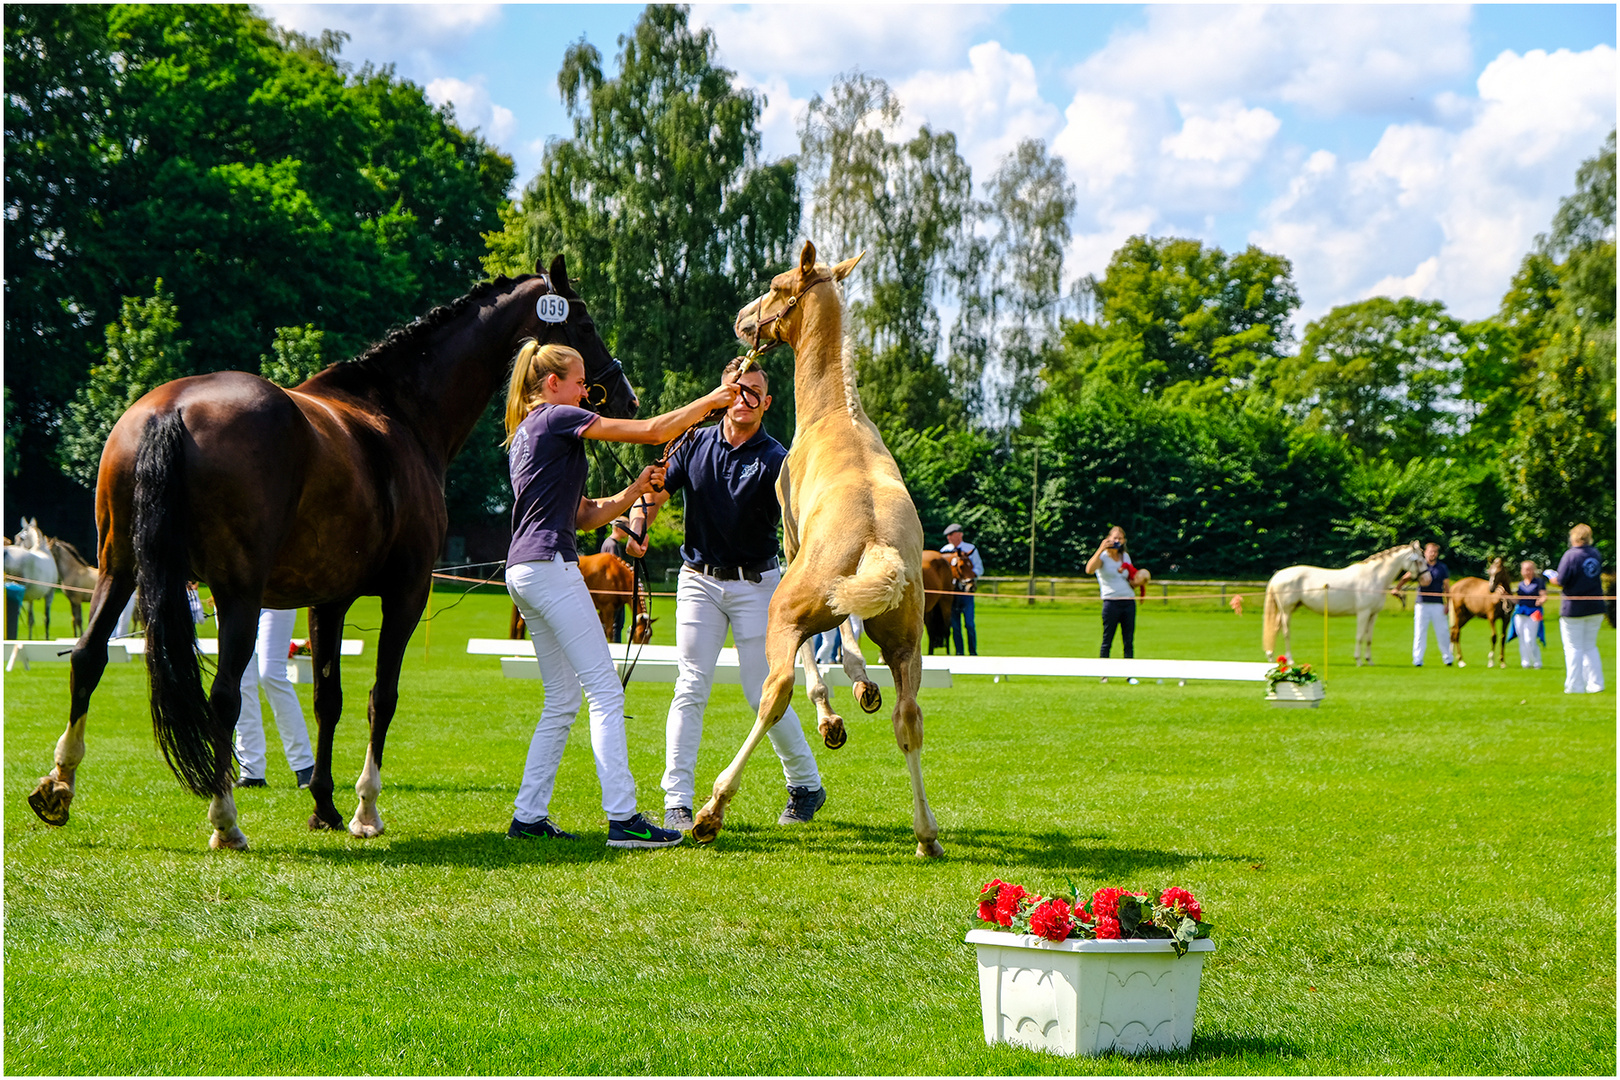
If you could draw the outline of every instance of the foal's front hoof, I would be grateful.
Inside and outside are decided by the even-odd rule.
[[[698,844],[709,844],[718,836],[723,827],[723,812],[716,804],[713,798],[698,811],[690,833]]]
[[[847,733],[841,718],[835,715],[823,721],[817,726],[827,748],[835,750],[840,748],[847,742]]]
[[[876,712],[882,706],[882,698],[881,691],[877,684],[864,680],[856,683],[853,689],[860,707],[868,714]]]
[[[944,856],[944,850],[937,840],[919,841],[916,854],[920,858],[936,858]]]
[[[69,820],[69,808],[74,792],[69,785],[49,775],[42,778],[34,791],[27,796],[29,805],[40,819],[47,824],[56,827],[64,825]]]

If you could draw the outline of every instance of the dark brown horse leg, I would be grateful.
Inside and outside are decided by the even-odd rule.
[[[377,808],[377,799],[381,789],[380,775],[387,732],[398,704],[398,682],[405,650],[425,608],[431,585],[431,573],[423,573],[421,584],[405,593],[382,597],[383,618],[379,635],[376,680],[371,691],[368,712],[370,736],[365,764],[356,786],[358,806],[348,826],[350,834],[363,839],[383,835],[384,825]]]
[[[1453,606],[1448,605],[1449,637],[1455,664],[1459,668],[1466,667],[1466,663],[1463,659],[1460,646],[1460,639],[1461,631],[1471,616],[1471,612],[1461,603],[1457,603]]]
[[[344,823],[333,801],[332,753],[334,736],[341,714],[343,701],[340,665],[340,648],[345,618],[352,601],[348,600],[309,608],[308,617],[311,639],[314,711],[318,720],[314,769],[309,787],[315,809],[308,822],[310,830],[339,829]]]
[[[251,598],[215,593],[219,648],[217,668],[209,695],[210,709],[218,724],[211,737],[217,746],[222,743],[229,747],[240,710],[242,676],[254,653],[259,610],[258,595],[257,590]],[[238,826],[234,799],[228,784],[222,784],[225,793],[211,797],[208,817],[215,830],[210,840],[210,848],[248,849],[247,839]],[[234,769],[227,753],[219,756],[225,771]]]
[[[89,632],[83,635],[72,651],[70,665],[70,718],[67,728],[56,744],[53,767],[28,797],[29,804],[42,821],[54,826],[65,825],[74,793],[75,773],[85,754],[84,732],[90,699],[104,672],[108,659],[107,644],[121,611],[135,588],[133,575],[118,577],[108,574],[100,576],[92,599]]]

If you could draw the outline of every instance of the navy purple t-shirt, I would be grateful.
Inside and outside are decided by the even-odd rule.
[[[546,403],[537,407],[522,421],[508,449],[510,478],[514,495],[512,515],[512,536],[507,558],[508,565],[560,558],[577,563],[576,526],[579,503],[583,496],[588,470],[582,434],[597,418],[597,414],[575,406]]]
[[[1557,580],[1563,593],[1561,616],[1578,617],[1603,614],[1605,610],[1601,577],[1602,561],[1598,551],[1590,545],[1570,548],[1562,558],[1557,569]]]
[[[1432,565],[1426,566],[1423,572],[1427,572],[1430,576],[1430,581],[1427,586],[1419,585],[1419,591],[1418,598],[1419,602],[1431,604],[1440,604],[1444,602],[1444,586],[1449,577],[1449,570],[1443,562],[1438,561]]]

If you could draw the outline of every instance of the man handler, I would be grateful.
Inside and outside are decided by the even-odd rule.
[[[685,533],[677,592],[676,635],[678,674],[666,725],[665,828],[689,830],[693,823],[696,761],[702,732],[703,714],[711,692],[714,668],[729,626],[738,655],[742,688],[749,706],[757,710],[768,669],[765,646],[769,602],[781,577],[777,558],[781,513],[774,486],[788,452],[761,428],[770,400],[767,375],[756,367],[738,376],[739,359],[726,367],[723,382],[737,382],[745,389],[717,426],[698,430],[668,461],[664,491],[651,494],[632,510],[630,534],[641,537],[672,492],[685,489]],[[769,731],[769,739],[783,765],[788,797],[779,824],[808,823],[827,798],[817,766],[798,717],[791,707]]]

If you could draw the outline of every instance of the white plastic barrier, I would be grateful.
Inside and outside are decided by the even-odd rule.
[[[20,657],[26,671],[32,662],[67,662],[78,638],[58,638],[50,641],[4,641],[7,657],[6,670],[10,671]],[[145,656],[145,638],[137,636],[110,640],[108,647],[108,662],[124,663],[129,661],[131,656]],[[308,684],[313,682],[312,659],[307,656],[290,657],[289,676],[290,682]],[[358,656],[364,652],[364,639],[343,639],[340,645],[340,656]],[[206,655],[218,655],[218,638],[198,638],[199,651]]]
[[[474,638],[468,641],[467,652],[471,655],[500,656],[503,674],[509,678],[538,679],[538,666],[528,640]],[[630,681],[674,683],[678,670],[677,651],[674,645],[629,646],[630,658],[635,662]],[[740,684],[740,668],[736,649],[723,647],[717,659],[713,682],[719,684]],[[950,669],[943,663],[944,657],[924,658],[923,688],[947,688],[952,685]],[[822,668],[823,681],[830,686],[848,687],[850,683],[840,664]],[[892,675],[886,667],[868,663],[869,678],[880,687],[893,687]],[[622,676],[626,666],[624,644],[611,646],[612,657]],[[796,685],[805,686],[805,675],[802,669],[796,670]]]

